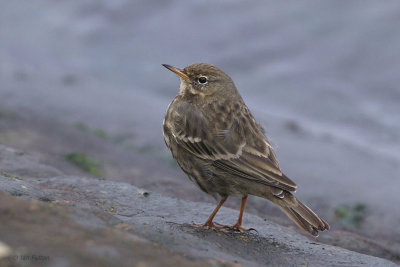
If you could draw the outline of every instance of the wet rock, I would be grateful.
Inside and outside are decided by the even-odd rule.
[[[105,218],[98,218],[96,213],[87,211],[83,218],[76,216],[79,210],[61,205],[54,205],[32,200],[23,200],[8,195],[0,191],[0,212],[2,216],[0,231],[0,266],[7,266],[21,265],[28,266],[35,264],[42,266],[146,266],[179,266],[183,265],[192,266],[212,265],[206,260],[189,259],[179,254],[173,253],[145,239],[127,231],[122,230],[109,223]],[[98,224],[90,225],[82,225],[81,221],[92,221],[97,219],[103,222],[102,228]]]
[[[321,266],[341,265],[352,266],[397,266],[390,261],[315,242],[290,229],[247,213],[244,218],[244,224],[258,230],[254,233],[238,233],[199,229],[191,225],[192,220],[199,222],[204,221],[215,206],[167,197],[156,193],[145,194],[149,191],[124,183],[75,176],[59,175],[55,177],[36,177],[28,175],[20,175],[15,167],[15,173],[21,176],[17,178],[0,175],[0,205],[0,242],[12,251],[0,259],[0,264],[20,264],[24,262],[37,262],[51,266],[67,265],[126,266],[134,264],[157,266],[174,266],[178,265],[199,266],[233,266],[237,265],[250,266],[304,265]],[[32,173],[38,174],[37,169],[47,169],[28,155],[19,156],[8,148],[0,146],[0,155],[9,162],[17,160],[24,166],[30,166]],[[228,208],[222,208],[216,218],[218,222],[228,224],[235,221],[238,212]],[[5,161],[1,160],[0,165],[1,170]]]
[[[55,168],[41,163],[39,161],[37,158],[26,154],[22,151],[4,146],[5,145],[0,144],[0,157],[1,171],[6,174],[8,173],[17,177],[32,178],[37,178],[52,177],[57,176],[62,174],[62,172]]]

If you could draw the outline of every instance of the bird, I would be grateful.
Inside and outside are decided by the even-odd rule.
[[[297,188],[296,184],[281,171],[276,155],[267,137],[263,128],[255,119],[239,93],[233,81],[225,72],[213,65],[205,63],[195,63],[181,69],[165,64],[161,65],[179,76],[180,80],[179,92],[168,106],[163,123],[163,130],[164,140],[173,157],[186,175],[203,191],[220,200],[218,204],[204,224],[193,224],[201,228],[238,231],[248,231],[254,228],[247,229],[242,226],[242,219],[246,202],[248,195],[252,195],[270,200],[274,203],[299,227],[313,236],[318,236],[318,231],[330,230],[329,224],[293,195]],[[229,196],[242,197],[240,212],[237,222],[232,225],[223,225],[212,221]]]

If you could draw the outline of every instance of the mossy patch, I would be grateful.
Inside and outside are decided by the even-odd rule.
[[[97,128],[93,130],[93,133],[98,136],[106,139],[110,138],[110,136],[105,130],[98,128]]]
[[[73,124],[75,128],[83,132],[90,133],[107,140],[112,142],[128,150],[132,150],[138,153],[142,154],[155,155],[158,161],[166,163],[171,166],[176,167],[178,166],[175,160],[169,155],[159,155],[158,150],[154,145],[146,143],[139,143],[135,141],[133,133],[122,133],[113,135],[103,129],[99,128],[94,128],[87,124],[83,122],[78,121]]]
[[[14,175],[4,172],[0,172],[1,175],[5,177],[10,178],[17,180],[22,180],[20,178]]]
[[[6,132],[0,133],[0,143],[9,144],[13,142],[22,138],[22,134],[20,132],[10,131],[11,132]]]
[[[106,130],[99,128],[93,128],[86,124],[82,122],[75,122],[74,125],[76,128],[84,132],[88,132],[98,136],[105,139],[110,139],[111,137],[111,136]]]
[[[357,228],[361,226],[368,214],[368,209],[366,205],[362,203],[357,203],[353,205],[346,205],[344,204],[337,207],[334,211],[335,215],[338,219],[341,224],[345,226],[348,226],[352,228]]]
[[[100,162],[94,160],[89,156],[82,153],[72,152],[67,154],[66,154],[62,157],[68,161],[72,163],[87,172],[94,175],[99,176],[103,176],[104,172],[100,163]]]

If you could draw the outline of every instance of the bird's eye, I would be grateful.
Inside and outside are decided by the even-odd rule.
[[[198,81],[200,82],[198,83],[205,84],[207,82],[207,78],[203,76],[201,77],[199,77]]]

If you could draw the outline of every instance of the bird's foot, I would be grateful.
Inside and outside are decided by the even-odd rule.
[[[206,223],[202,224],[200,224],[192,223],[192,225],[198,228],[204,229],[203,228],[211,229],[215,229],[219,230],[225,227],[223,226],[225,225],[217,224],[219,223],[214,223],[211,221],[207,221]]]
[[[224,225],[216,223],[215,223],[217,227],[221,230],[231,231],[238,232],[243,232],[256,231],[257,233],[256,229],[252,228],[245,228],[241,226],[242,225],[235,223],[237,224],[231,225]]]

